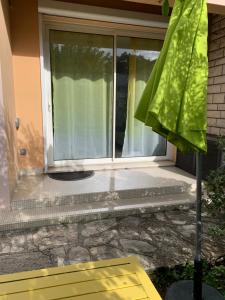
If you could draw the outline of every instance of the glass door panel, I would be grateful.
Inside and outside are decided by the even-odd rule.
[[[52,87],[53,135],[53,146],[54,160],[69,160],[88,159],[112,157],[112,144],[113,92],[113,36],[61,31],[57,30],[50,30],[50,55],[51,65]]]
[[[117,37],[117,80],[116,84],[117,88],[116,105],[116,123],[115,152],[117,158],[124,157],[166,156],[166,140],[152,131],[151,128],[146,126],[141,122],[135,119],[134,115],[141,96],[155,62],[159,55],[163,42],[164,41],[147,39],[126,37]]]

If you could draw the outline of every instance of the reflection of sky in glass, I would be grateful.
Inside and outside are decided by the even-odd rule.
[[[141,56],[143,57],[147,60],[153,61],[157,59],[159,56],[160,52],[158,51],[142,50],[125,49],[117,49],[117,56],[120,56],[125,53],[129,55],[132,54],[137,56]]]
[[[117,51],[117,56],[122,56],[120,55],[125,54],[129,55],[134,54],[137,56],[141,56],[145,58],[147,60],[153,61],[157,59],[159,56],[160,52],[158,51],[142,50],[124,49],[118,48]],[[107,48],[100,48],[92,47],[93,49],[97,50],[105,55],[108,55],[112,56],[113,54],[113,49]],[[54,48],[58,48],[58,50],[60,53],[65,46],[64,44],[59,44],[59,43],[54,45]],[[76,45],[77,44],[73,45],[76,46]]]
[[[63,51],[62,50],[65,46],[66,45],[62,44],[56,43],[58,44],[53,44],[53,49],[57,49],[59,53]]]

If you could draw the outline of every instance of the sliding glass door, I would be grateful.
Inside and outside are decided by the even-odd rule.
[[[51,29],[49,34],[50,46],[50,61],[52,92],[53,161],[75,160],[109,158],[113,159],[138,157],[161,156],[166,156],[166,141],[140,122],[134,118],[135,111],[152,69],[162,46],[162,41],[157,40],[118,36],[105,35],[56,30]]]

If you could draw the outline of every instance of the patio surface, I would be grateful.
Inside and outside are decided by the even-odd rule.
[[[191,210],[185,211],[175,210],[172,211],[144,214],[137,216],[121,217],[102,219],[89,222],[81,222],[20,230],[5,231],[0,233],[0,274],[9,273],[74,263],[134,255],[138,257],[147,271],[149,271],[161,266],[172,266],[185,263],[193,260],[195,237],[195,211]],[[208,228],[217,221],[205,215],[204,219],[203,254],[208,259],[212,260],[224,254],[225,246],[225,241],[217,239],[212,239],[208,234]]]
[[[0,215],[0,273],[10,273],[88,261],[136,255],[144,266],[147,271],[163,266],[172,266],[193,260],[195,237],[195,212],[192,208],[195,202],[195,178],[175,167],[164,167],[162,168],[148,168],[107,171],[96,171],[93,177],[81,181],[71,182],[54,181],[45,175],[39,176],[22,177],[15,192],[11,211]],[[205,227],[203,254],[209,259],[215,259],[224,253],[224,241],[214,240],[207,234],[209,226],[217,221],[205,215],[204,219]]]

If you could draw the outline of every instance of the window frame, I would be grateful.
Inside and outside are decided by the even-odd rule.
[[[116,48],[117,36],[123,36],[164,40],[165,29],[161,28],[141,26],[137,25],[123,24],[108,22],[55,16],[39,14],[40,24],[40,47],[41,51],[40,55],[41,69],[42,95],[43,126],[44,136],[44,147],[45,171],[48,172],[57,168],[67,168],[79,170],[88,169],[109,169],[127,167],[138,167],[159,164],[163,165],[174,164],[173,162],[175,155],[175,147],[168,142],[167,143],[166,156],[135,157],[129,158],[115,158],[116,102]],[[113,51],[114,55],[113,62],[113,78],[114,82],[113,87],[113,152],[112,158],[87,159],[77,160],[68,160],[54,161],[53,154],[53,131],[52,108],[51,74],[50,67],[49,30],[68,31],[86,33],[100,34],[113,36],[114,42],[114,46]]]

